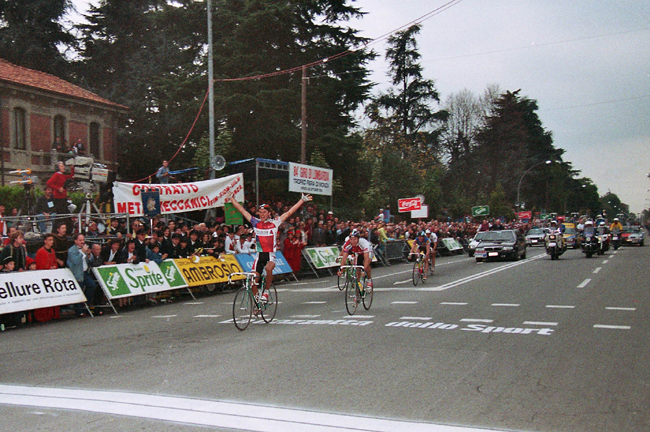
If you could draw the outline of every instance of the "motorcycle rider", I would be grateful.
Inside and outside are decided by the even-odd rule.
[[[594,236],[596,231],[595,230],[594,225],[592,220],[586,220],[584,229],[582,233],[582,239],[587,238],[585,237],[590,237]]]
[[[565,247],[563,235],[562,230],[558,225],[556,220],[552,220],[551,225],[548,229],[546,238],[547,248],[549,241],[549,235],[556,235],[556,241],[560,250],[563,250]]]
[[[619,218],[614,218],[613,222],[610,226],[610,232],[614,233],[615,232],[620,232],[623,228],[622,224],[620,223]]]

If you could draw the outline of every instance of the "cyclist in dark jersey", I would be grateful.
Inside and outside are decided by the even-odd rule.
[[[427,237],[425,232],[421,231],[415,239],[414,239],[412,248],[411,253],[418,253],[419,250],[425,253],[424,258],[424,273],[423,280],[426,280],[426,276],[428,272],[429,262],[429,257],[431,253],[431,240]]]
[[[278,227],[295,212],[300,208],[303,203],[312,200],[312,196],[307,194],[302,194],[301,199],[290,209],[279,217],[274,219],[271,218],[271,210],[269,206],[265,204],[260,205],[258,211],[259,218],[253,216],[238,202],[231,196],[227,197],[225,201],[232,203],[235,208],[251,223],[254,229],[257,243],[258,255],[253,267],[253,271],[257,274],[256,280],[252,287],[253,295],[257,295],[259,278],[263,271],[266,270],[266,289],[261,300],[265,302],[268,298],[268,292],[273,280],[273,270],[275,266],[275,253],[277,249],[277,237]]]

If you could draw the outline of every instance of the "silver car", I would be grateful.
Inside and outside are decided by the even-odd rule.
[[[489,232],[487,231],[481,231],[476,234],[473,239],[469,241],[468,248],[468,255],[470,258],[473,257],[477,246],[480,242],[480,240]]]
[[[546,228],[533,228],[528,230],[526,234],[526,240],[527,246],[544,246],[545,242],[544,243],[545,237],[548,231]]]

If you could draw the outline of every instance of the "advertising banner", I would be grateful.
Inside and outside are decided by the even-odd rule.
[[[218,258],[210,256],[201,256],[197,262],[190,259],[177,259],[164,261],[160,266],[165,274],[171,274],[174,268],[178,270],[177,276],[181,278],[187,286],[191,287],[228,282],[228,274],[245,271],[238,261],[233,255],[226,255],[222,257]],[[236,276],[231,279],[236,280],[244,279],[244,276]]]
[[[131,264],[122,264],[102,266],[93,268],[93,271],[96,276],[99,283],[103,288],[108,299],[112,299],[159,292],[186,287],[185,282],[181,278],[182,283],[178,286],[179,278],[172,278],[173,286],[155,262],[151,261],[147,263]]]
[[[472,216],[475,217],[483,216],[487,216],[490,214],[490,210],[488,205],[483,205],[485,206],[478,206],[472,207]]]
[[[415,210],[411,211],[411,217],[414,218],[418,218],[423,219],[428,218],[429,213],[428,210],[428,206],[426,205],[421,205],[421,206],[420,210]]]
[[[401,213],[415,211],[420,210],[422,203],[420,198],[415,197],[413,198],[406,198],[398,200],[398,211]]]
[[[283,255],[281,251],[276,251],[276,265],[273,271],[273,275],[292,273],[293,271]],[[253,270],[253,266],[254,262],[257,257],[257,254],[236,254],[232,256],[234,256],[239,263],[244,272],[250,272]]]
[[[10,313],[48,307],[82,303],[87,301],[78,283],[69,269],[58,269],[56,270],[42,270],[7,273],[0,273],[0,314]]]
[[[520,220],[523,219],[531,219],[532,217],[532,211],[522,211],[518,213],[518,217]]]
[[[289,191],[320,195],[332,196],[333,175],[333,171],[329,169],[289,162]]]
[[[244,202],[243,173],[229,176],[217,179],[187,183],[167,184],[146,184],[114,182],[113,191],[116,212],[121,213],[128,213],[132,216],[142,216],[144,211],[141,193],[151,191],[158,191],[160,196],[160,214],[168,214],[199,210],[223,206],[225,198],[231,192],[239,202]]]
[[[331,246],[327,247],[305,248],[303,251],[316,269],[323,269],[341,265],[335,261],[340,253],[339,247],[335,246]]]

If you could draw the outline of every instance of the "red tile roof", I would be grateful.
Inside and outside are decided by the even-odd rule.
[[[13,64],[0,58],[0,82],[7,82],[41,90],[106,105],[116,108],[124,109],[128,109],[128,107],[112,102],[80,87],[52,75],[23,67]]]

